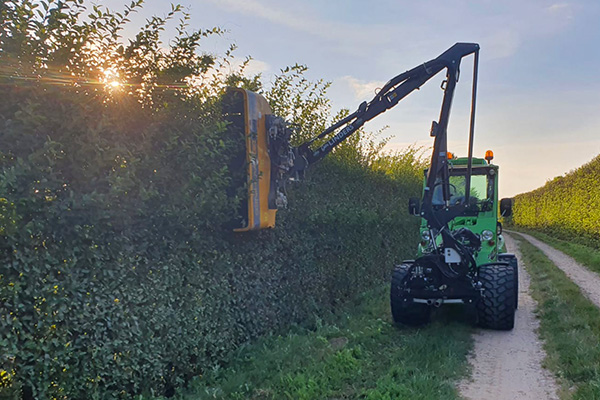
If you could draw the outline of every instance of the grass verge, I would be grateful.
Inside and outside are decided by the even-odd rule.
[[[560,397],[567,399],[600,399],[600,310],[585,298],[578,287],[538,249],[517,235],[513,235],[519,242],[521,252],[531,277],[532,295],[538,303],[538,312],[540,319],[540,334],[544,341],[547,354],[545,365],[559,377],[563,389]]]
[[[333,323],[321,324],[313,331],[301,330],[286,336],[270,337],[241,349],[227,367],[212,370],[194,381],[187,393],[176,395],[180,399],[292,399],[296,400],[309,399],[459,399],[454,383],[468,372],[467,356],[471,348],[471,325],[461,320],[461,309],[441,308],[429,326],[419,329],[394,327],[390,317],[388,287],[365,294],[361,301],[332,318]]]
[[[517,231],[529,234],[572,257],[578,262],[596,273],[600,273],[600,250],[586,245],[563,240],[541,232],[521,228],[517,228]],[[515,229],[513,226],[511,229]]]

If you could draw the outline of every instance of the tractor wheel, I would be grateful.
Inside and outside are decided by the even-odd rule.
[[[499,330],[510,330],[514,328],[515,308],[515,282],[516,276],[514,267],[510,265],[498,265],[493,264],[480,267],[479,272],[479,279],[482,285],[483,291],[482,296],[477,305],[479,325],[485,328]]]
[[[518,307],[519,284],[518,277],[518,260],[515,255],[509,254],[508,254],[504,256],[501,254],[498,256],[498,260],[504,262],[508,262],[510,266],[514,267],[515,280],[514,278],[515,290],[515,309],[519,308]]]
[[[515,309],[519,308],[518,307],[519,286],[518,273],[518,262],[516,258],[517,257],[515,257],[513,262],[511,263],[514,270],[514,276],[515,296]]]
[[[416,326],[423,325],[429,322],[431,311],[431,307],[425,304],[417,303],[412,302],[406,295],[403,283],[405,277],[408,272],[410,265],[406,264],[402,264],[395,267],[392,275],[390,296],[391,310],[393,319],[396,324],[402,324],[410,326]]]

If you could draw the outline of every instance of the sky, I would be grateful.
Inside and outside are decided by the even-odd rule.
[[[252,56],[249,73],[261,73],[265,82],[269,82],[284,67],[298,63],[308,65],[308,78],[333,82],[329,92],[334,111],[344,108],[354,111],[362,101],[372,99],[376,89],[393,77],[437,56],[456,42],[475,42],[481,45],[480,57],[474,154],[482,157],[488,148],[495,152],[494,162],[500,166],[500,196],[509,197],[535,189],[554,177],[563,175],[589,161],[600,152],[600,0],[565,1],[557,0],[432,0],[413,1],[395,0],[362,1],[318,0],[279,1],[271,0],[182,0],[180,4],[190,9],[190,29],[204,29],[217,26],[226,30],[224,35],[206,41],[202,50],[209,53],[222,54],[231,43],[236,43],[239,58]],[[438,119],[442,96],[440,86],[444,73],[435,77],[392,109],[366,124],[366,130],[375,131],[387,126],[383,137],[391,137],[388,148],[400,150],[410,145],[432,146],[429,130],[432,121]],[[472,61],[471,57],[463,59],[461,79],[458,84],[449,127],[449,150],[462,157],[467,153]],[[158,0],[146,0],[143,10],[132,18],[131,29],[142,24],[150,15],[165,15],[170,9],[169,3]],[[117,10],[122,8],[123,0],[98,0],[98,4]]]

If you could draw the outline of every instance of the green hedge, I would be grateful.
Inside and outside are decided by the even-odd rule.
[[[118,33],[135,3],[120,15],[94,8],[86,19],[80,0],[56,3],[19,1],[3,2],[1,31],[0,174],[0,382],[6,394],[28,398],[129,398],[140,393],[169,394],[193,377],[225,361],[232,351],[252,338],[277,331],[337,307],[352,296],[387,279],[391,266],[414,252],[416,221],[405,212],[408,197],[419,192],[418,158],[413,151],[403,155],[383,155],[374,142],[351,142],[312,170],[307,181],[289,188],[290,209],[279,213],[276,230],[235,235],[226,226],[241,206],[228,167],[243,142],[225,134],[218,94],[224,86],[232,84],[263,91],[272,101],[285,97],[295,101],[276,110],[299,123],[308,118],[301,136],[324,125],[329,113],[323,83],[308,84],[299,65],[282,72],[270,90],[262,89],[259,77],[247,78],[238,73],[224,74],[218,64],[227,65],[229,53],[222,59],[199,51],[200,40],[218,29],[185,34],[185,13],[179,35],[165,51],[157,38],[169,18],[182,13],[176,6],[166,18],[152,18],[129,45],[120,44]],[[124,81],[120,88],[107,85],[115,76]]]
[[[588,163],[562,177],[557,177],[542,187],[533,191],[515,197],[513,223],[519,226],[539,230],[566,239],[576,239],[600,248],[600,155]]]

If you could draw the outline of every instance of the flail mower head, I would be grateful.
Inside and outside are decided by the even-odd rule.
[[[234,231],[239,232],[251,231],[274,227],[277,209],[287,206],[287,201],[284,190],[286,175],[293,164],[293,153],[289,143],[291,132],[284,120],[273,115],[270,106],[264,97],[259,94],[247,90],[236,88],[229,88],[224,99],[224,111],[228,124],[228,132],[241,132],[245,137],[245,152],[238,155],[236,162],[237,166],[246,169],[246,182],[240,182],[248,186],[239,210],[240,218]]]

